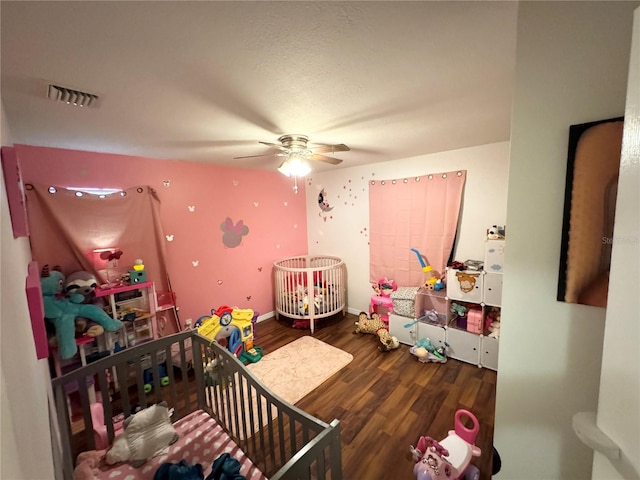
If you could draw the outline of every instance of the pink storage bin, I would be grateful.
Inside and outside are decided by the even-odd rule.
[[[478,334],[482,334],[482,311],[474,309],[470,309],[467,313],[467,331]]]

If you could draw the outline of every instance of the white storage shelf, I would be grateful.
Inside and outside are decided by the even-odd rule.
[[[97,291],[95,295],[106,298],[108,302],[107,311],[112,317],[123,321],[124,328],[107,336],[106,350],[113,350],[116,341],[123,347],[127,347],[146,342],[158,337],[155,306],[155,290],[152,282],[143,282],[143,283]]]
[[[500,312],[504,262],[505,240],[486,240],[485,248],[484,271],[447,269],[446,274],[447,281],[446,290],[437,291],[420,288],[417,292],[415,300],[415,319],[393,313],[389,317],[389,332],[403,344],[413,346],[420,340],[428,338],[437,349],[445,345],[448,357],[497,371],[499,344],[498,339],[489,336],[490,317]],[[469,331],[462,325],[457,325],[457,315],[451,310],[454,303],[482,313],[482,331],[477,333]],[[435,321],[433,317],[434,312],[438,316]],[[424,316],[431,311],[429,317]]]

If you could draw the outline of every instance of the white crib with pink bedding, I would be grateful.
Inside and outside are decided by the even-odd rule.
[[[307,320],[313,334],[316,319],[329,317],[339,312],[346,313],[346,267],[342,259],[338,257],[325,255],[308,255],[291,257],[279,260],[274,263],[275,308],[277,317],[283,315],[296,321]]]
[[[58,424],[54,431],[54,455],[57,465],[56,479],[151,479],[163,464],[184,462],[192,466],[200,464],[206,478],[214,461],[226,453],[240,465],[240,474],[248,480],[267,479],[342,479],[340,426],[337,420],[327,423],[308,414],[274,395],[235,357],[220,345],[189,331],[152,341],[114,354],[52,380]],[[120,413],[129,418],[133,406],[146,407],[163,401],[174,410],[172,419],[178,440],[136,468],[129,462],[105,465],[105,450],[95,450],[97,437],[94,431],[106,428],[109,444],[120,431],[113,418]],[[157,381],[149,393],[144,390],[145,379],[142,364],[150,358],[152,378],[159,378],[162,359],[173,358],[173,366],[167,369],[169,385],[161,387]],[[91,411],[90,390],[98,390],[106,425],[94,425]]]

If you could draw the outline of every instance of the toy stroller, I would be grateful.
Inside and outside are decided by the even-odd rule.
[[[480,474],[479,469],[474,465],[470,464],[471,458],[480,456],[482,450],[474,444],[479,428],[479,423],[476,417],[469,411],[460,408],[455,414],[455,429],[448,432],[448,436],[439,443],[430,437],[421,436],[416,447],[410,446],[410,450],[416,463],[413,470],[417,480],[447,480],[451,479],[466,480],[479,480]],[[473,428],[469,429],[461,421],[462,414],[467,416],[473,421]]]

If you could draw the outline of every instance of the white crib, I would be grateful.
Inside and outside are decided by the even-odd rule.
[[[277,319],[281,315],[297,320],[308,320],[312,334],[315,320],[331,316],[341,311],[346,315],[346,267],[342,259],[338,257],[323,255],[309,255],[285,258],[274,262],[275,306]]]

